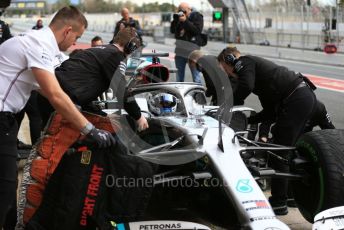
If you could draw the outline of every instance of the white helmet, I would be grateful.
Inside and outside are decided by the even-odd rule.
[[[168,93],[159,93],[157,94],[149,97],[148,102],[148,108],[150,111],[151,112],[156,115],[168,115],[176,112],[177,107],[177,103],[178,99],[173,95]]]

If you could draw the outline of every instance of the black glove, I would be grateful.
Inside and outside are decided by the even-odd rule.
[[[103,148],[111,147],[111,146],[116,144],[116,140],[114,138],[111,133],[105,130],[98,129],[94,127],[86,136],[91,138],[97,143],[98,147]]]

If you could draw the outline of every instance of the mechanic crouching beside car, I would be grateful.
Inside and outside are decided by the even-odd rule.
[[[218,83],[219,85],[222,83],[217,82],[216,75],[217,74],[213,72],[211,68],[207,68],[207,64],[208,66],[210,64],[207,59],[212,57],[209,56],[211,55],[206,55],[203,51],[199,50],[195,50],[189,55],[188,59],[188,63],[190,67],[190,69],[195,67],[198,71],[202,73],[204,80],[206,88],[206,92],[205,93],[206,97],[211,97],[211,105],[220,105],[224,102],[220,98],[218,101],[217,94],[220,92],[216,92],[216,88],[214,84]],[[213,58],[216,60],[216,57]]]
[[[252,93],[258,96],[263,109],[258,119],[262,121],[271,119],[271,116],[276,116],[275,128],[273,130],[273,143],[282,145],[294,146],[298,138],[304,130],[306,123],[312,115],[316,102],[316,97],[313,91],[315,87],[308,79],[301,75],[287,69],[286,67],[280,66],[268,60],[256,56],[248,55],[242,56],[236,47],[227,47],[219,54],[217,58],[221,66],[229,76],[237,82],[235,89],[233,89],[234,105],[243,105],[246,98]],[[287,202],[287,198],[288,183],[286,179],[273,178],[271,184],[271,195],[269,201],[276,215],[285,215],[288,213]],[[271,164],[274,169],[288,173],[289,169],[287,165],[275,158],[271,158]],[[280,155],[288,159],[289,152],[285,152]]]

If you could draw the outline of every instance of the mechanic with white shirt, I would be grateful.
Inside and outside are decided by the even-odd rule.
[[[87,25],[87,21],[83,14],[75,7],[70,6],[60,9],[50,23],[49,27],[39,30],[33,30],[27,33],[22,36],[18,36],[8,40],[0,46],[0,79],[1,83],[0,88],[0,230],[2,227],[8,210],[16,197],[17,171],[16,161],[17,155],[17,138],[18,128],[14,115],[24,108],[32,90],[37,90],[44,95],[61,115],[67,120],[73,124],[76,129],[80,130],[82,134],[90,136],[96,141],[99,146],[109,146],[115,142],[112,136],[109,132],[96,129],[80,112],[61,88],[54,74],[54,58],[62,51],[66,51],[83,33]]]

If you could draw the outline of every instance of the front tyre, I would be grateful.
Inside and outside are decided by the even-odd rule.
[[[304,218],[310,222],[313,222],[314,216],[324,210],[335,207],[344,205],[344,130],[330,129],[332,130],[321,130],[304,134],[297,142],[296,144],[298,152],[300,158],[306,160],[306,163],[295,172],[300,173],[304,173],[305,179],[301,181],[293,181],[292,185],[294,197],[300,211]]]

